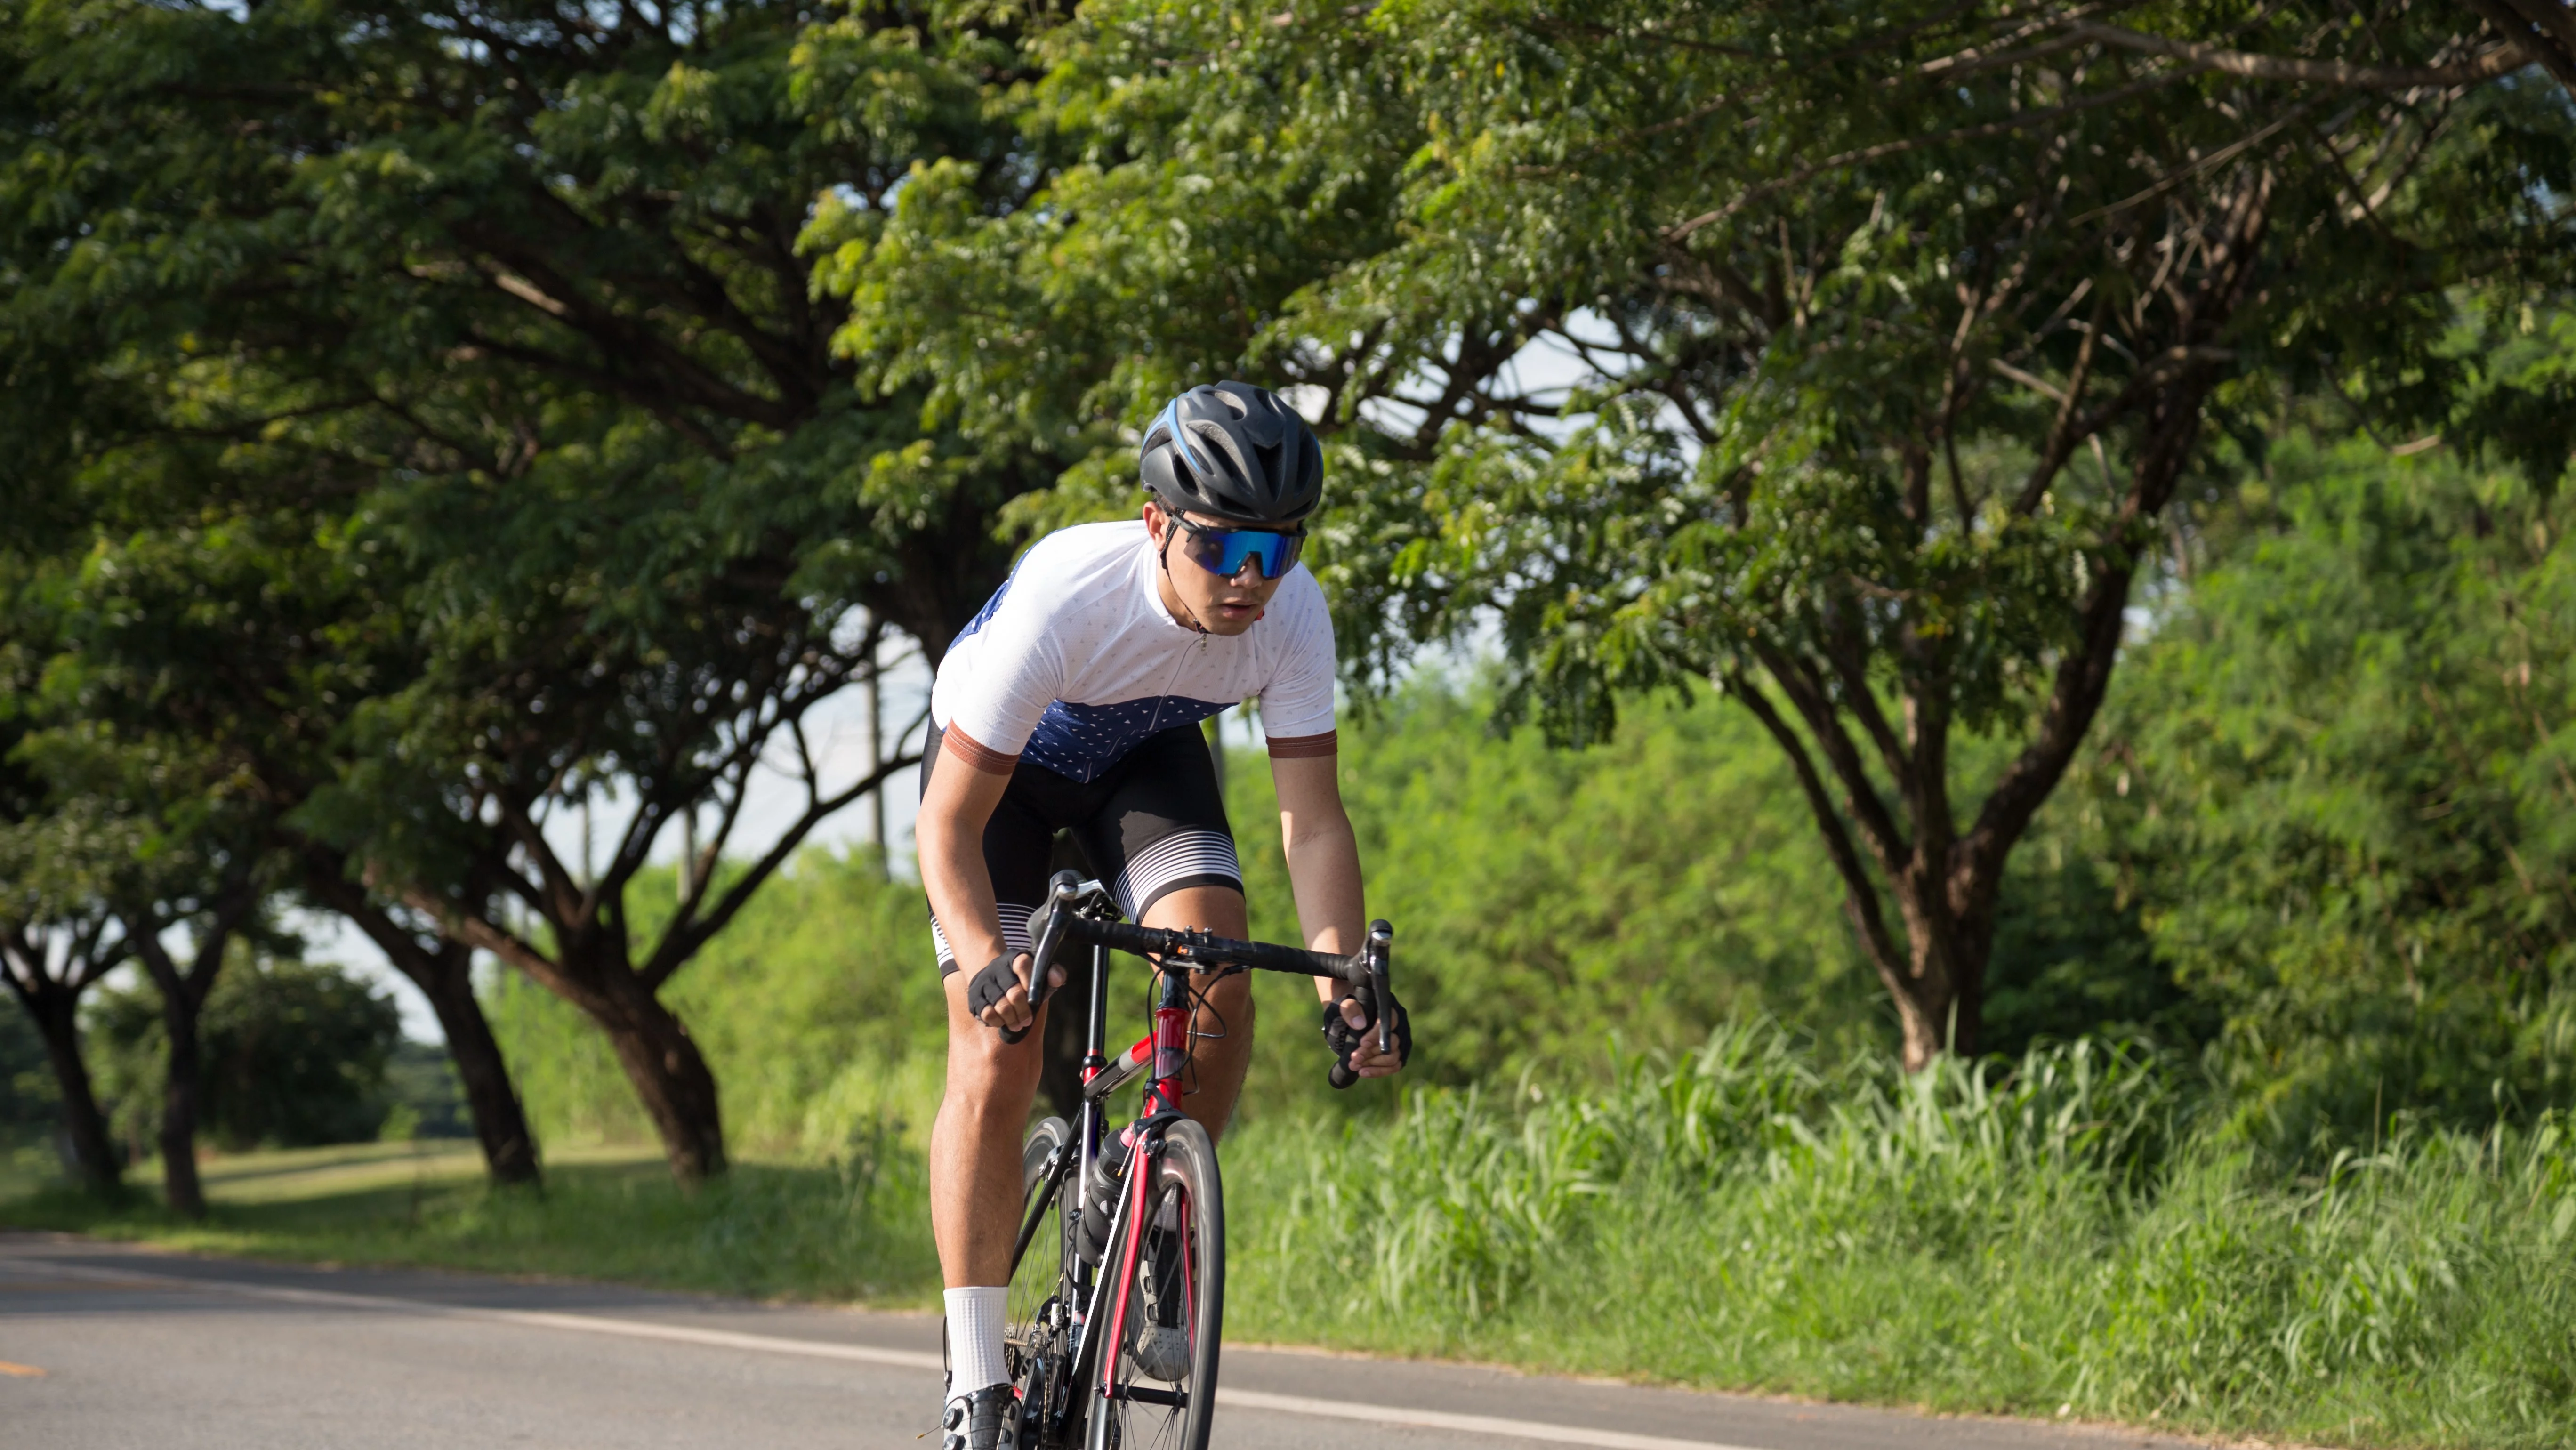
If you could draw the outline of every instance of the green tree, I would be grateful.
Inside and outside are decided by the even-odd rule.
[[[156,439],[102,453],[86,470],[94,480],[153,476],[161,486],[110,488],[96,482],[98,539],[80,560],[58,560],[41,592],[50,610],[48,714],[90,729],[204,754],[232,794],[255,808],[280,853],[279,882],[357,924],[430,1001],[471,1102],[489,1171],[497,1182],[536,1178],[536,1146],[474,992],[470,950],[382,891],[367,888],[345,850],[315,836],[299,814],[314,794],[346,772],[360,705],[419,678],[422,655],[399,607],[402,574],[354,534],[344,506],[314,495],[291,466],[271,474],[269,450]]]
[[[1572,741],[1609,732],[1624,693],[1710,682],[1748,709],[1787,757],[1837,867],[1852,927],[1901,1016],[1908,1062],[1980,1047],[1985,980],[2010,853],[2074,758],[2111,681],[2136,580],[2155,574],[2172,500],[2199,469],[2204,436],[2249,423],[2267,388],[2330,378],[2396,426],[2468,429],[2469,362],[2442,351],[2462,280],[2496,278],[2498,305],[2563,276],[2576,137],[2553,36],[2432,7],[2196,5],[1996,12],[1938,4],[1745,6],[1450,0],[1349,12],[1336,5],[1099,8],[1058,68],[1063,124],[1085,126],[1102,164],[1015,225],[941,217],[925,194],[916,239],[844,258],[842,274],[899,296],[960,292],[1040,242],[1063,273],[1037,294],[1189,299],[1193,308],[1138,307],[1121,334],[1132,352],[1193,356],[1190,332],[1251,337],[1238,366],[1308,393],[1341,430],[1338,502],[1322,533],[1357,662],[1497,619],[1516,678],[1506,700]],[[1002,349],[986,376],[1045,375],[1037,308],[961,317],[940,357]],[[2564,460],[2570,419],[2522,407],[2531,452]],[[1391,220],[1284,202],[1393,194]],[[1270,236],[1271,275],[1230,264],[1244,228]]]
[[[937,428],[918,390],[865,390],[831,345],[846,310],[809,287],[799,236],[827,194],[846,228],[883,211],[918,157],[1007,158],[1019,133],[991,112],[1022,70],[1013,19],[975,7],[761,4],[649,12],[523,1],[242,7],[55,0],[10,11],[7,200],[15,278],[7,315],[31,397],[79,399],[78,423],[25,466],[70,471],[139,439],[264,453],[317,497],[340,489],[361,551],[381,550],[424,658],[418,675],[371,693],[348,740],[374,767],[339,772],[300,821],[423,951],[488,949],[579,1005],[608,1032],[684,1178],[720,1170],[726,1158],[714,1080],[659,992],[825,816],[872,785],[815,787],[784,843],[723,883],[705,865],[728,844],[751,770],[765,753],[798,754],[802,714],[875,666],[875,645],[897,629],[934,657],[998,582],[1009,558],[994,511],[1054,478],[1063,439],[974,441]],[[683,909],[649,941],[625,923],[625,888],[659,839],[697,836]],[[616,805],[601,860],[570,860],[569,821]],[[1037,170],[988,167],[983,204],[1003,212],[1024,204]]]
[[[129,956],[123,922],[97,898],[80,890],[79,865],[97,843],[81,839],[81,820],[44,811],[19,811],[0,823],[0,974],[41,1048],[53,1083],[46,1097],[58,1118],[72,1169],[84,1188],[103,1197],[115,1194],[122,1185],[122,1165],[92,1079],[78,1023],[85,995]],[[0,778],[11,770],[0,757]]]
[[[237,942],[234,957],[206,1002],[199,1024],[203,1045],[199,1066],[205,1132],[229,1152],[374,1140],[390,1109],[386,1070],[399,1037],[399,1012],[390,1000],[338,967],[257,953]],[[104,991],[92,1008],[91,1027],[101,1046],[103,1076],[114,1084],[129,1134],[141,1139],[161,1099],[168,1060],[157,988],[146,982],[124,991]]]
[[[54,1081],[49,1100],[58,1105],[62,1134],[75,1174],[90,1192],[109,1196],[121,1186],[121,1167],[93,1088],[79,1032],[78,1017],[83,996],[128,956],[122,924],[87,887],[81,869],[98,855],[88,811],[59,812],[41,777],[18,755],[29,731],[30,673],[37,657],[13,608],[8,633],[0,639],[0,975],[39,1042]],[[0,601],[14,602],[14,595],[0,591]]]
[[[2326,445],[2296,438],[2275,449],[2232,507],[2213,511],[2210,568],[2179,598],[2125,678],[2080,795],[2101,825],[2095,842],[2130,868],[2160,951],[2192,989],[2226,1014],[2227,1065],[2249,1124],[2298,1148],[2319,1127],[2365,1141],[2383,1113],[2406,1106],[2476,1123],[2576,1098],[2576,746],[2576,567],[2565,542],[2576,508],[2514,474],[2476,471],[2439,452],[2393,461],[2366,439]]]

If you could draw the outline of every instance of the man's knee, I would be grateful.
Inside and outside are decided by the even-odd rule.
[[[1155,899],[1143,912],[1139,924],[1150,928],[1171,930],[1200,929],[1219,935],[1240,938],[1248,932],[1246,898],[1237,886],[1202,885],[1176,888]]]
[[[1040,1075],[1044,1020],[1041,1014],[1022,1043],[1004,1045],[997,1031],[970,1018],[962,1024],[953,1023],[944,1100],[947,1107],[971,1121],[997,1123],[1016,1131],[1033,1105]]]

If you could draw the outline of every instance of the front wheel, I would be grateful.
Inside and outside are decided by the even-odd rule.
[[[1222,1187],[1213,1145],[1202,1126],[1183,1119],[1168,1126],[1140,1217],[1123,1226],[1103,1260],[1101,1302],[1090,1321],[1104,1336],[1101,1369],[1084,1391],[1093,1397],[1088,1450],[1206,1450],[1212,1429],[1221,1335],[1224,1270]],[[1115,1333],[1117,1284],[1125,1280],[1124,1333]]]
[[[1068,1330],[1064,1211],[1069,1165],[1065,1160],[1077,1152],[1070,1129],[1063,1119],[1050,1116],[1031,1130],[1023,1146],[1024,1191],[1019,1230],[1024,1241],[1012,1267],[1006,1303],[1005,1351],[1008,1373],[1021,1394],[1025,1420],[1020,1444],[1043,1443],[1045,1435],[1028,1432],[1046,1426],[1060,1397]]]

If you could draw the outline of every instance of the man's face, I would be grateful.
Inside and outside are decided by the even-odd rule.
[[[1282,580],[1263,577],[1258,562],[1248,559],[1233,577],[1220,577],[1191,558],[1179,539],[1165,545],[1175,525],[1172,516],[1158,503],[1149,500],[1142,511],[1153,547],[1167,566],[1162,575],[1170,592],[1185,609],[1184,620],[1192,616],[1211,634],[1230,637],[1244,634],[1262,615]],[[1192,523],[1207,528],[1241,527],[1200,513],[1183,515]]]

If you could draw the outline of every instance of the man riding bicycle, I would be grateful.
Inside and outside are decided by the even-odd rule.
[[[1316,952],[1352,953],[1363,945],[1360,861],[1336,780],[1333,634],[1320,586],[1296,561],[1322,488],[1322,450],[1300,416],[1267,390],[1226,381],[1174,397],[1141,440],[1139,469],[1147,495],[1140,520],[1069,527],[1039,540],[949,650],[936,675],[916,837],[949,1011],[947,1081],[930,1148],[931,1214],[945,1283],[951,1366],[942,1418],[942,1450],[995,1450],[1010,1419],[1004,1307],[1023,1187],[1021,1145],[1042,1067],[1043,1030],[1007,1045],[996,1030],[1043,1027],[1029,1005],[1030,917],[1044,899],[1055,833],[1069,829],[1124,915],[1146,926],[1248,936],[1242,879],[1202,721],[1245,698],[1261,699],[1288,867],[1303,938]],[[1217,974],[1197,986],[1190,1116],[1216,1137],[1230,1118],[1248,1063],[1254,1011],[1246,976]],[[1379,1053],[1370,1010],[1331,980],[1319,980],[1327,1043],[1360,1076],[1393,1074],[1410,1051],[1403,1011],[1394,1008],[1390,1051]]]

